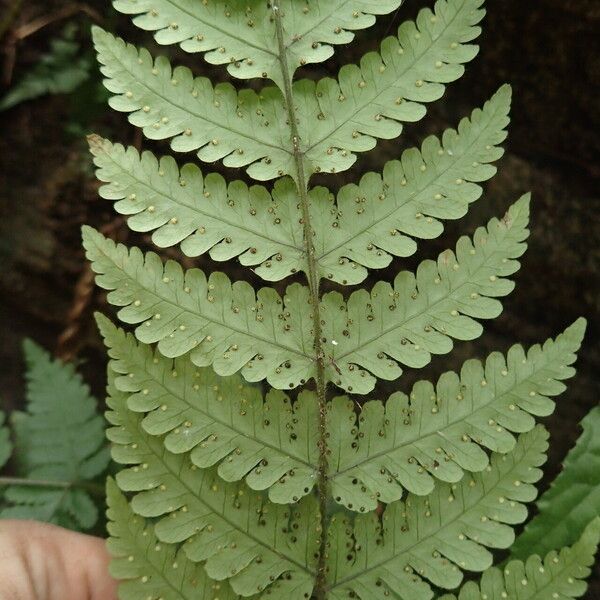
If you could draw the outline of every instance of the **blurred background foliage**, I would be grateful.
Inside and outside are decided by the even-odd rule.
[[[452,85],[443,100],[433,105],[423,123],[407,127],[401,139],[383,143],[335,181],[335,188],[390,160],[431,133],[439,134],[484,101],[506,80],[514,85],[513,121],[498,175],[487,185],[484,198],[474,206],[467,218],[447,226],[446,234],[439,240],[421,244],[419,259],[430,257],[494,215],[498,215],[525,190],[533,191],[533,224],[530,245],[515,290],[506,303],[502,317],[488,324],[484,338],[472,344],[458,344],[453,355],[435,360],[427,374],[432,377],[470,357],[482,357],[494,349],[504,351],[516,340],[528,346],[555,335],[582,314],[591,322],[578,365],[578,373],[548,423],[553,442],[546,482],[555,476],[566,453],[579,436],[579,420],[598,402],[600,361],[600,301],[598,279],[600,268],[600,208],[598,183],[600,179],[600,52],[600,4],[595,0],[537,0],[489,0],[480,55],[459,82]],[[95,289],[80,247],[80,226],[86,222],[123,241],[148,247],[148,238],[128,232],[122,217],[115,217],[110,204],[99,199],[84,135],[94,132],[124,143],[142,147],[141,135],[118,114],[108,109],[90,43],[89,27],[94,22],[151,47],[152,38],[133,28],[125,17],[117,17],[107,0],[73,3],[62,0],[0,0],[0,355],[0,388],[5,410],[22,407],[24,396],[22,338],[31,336],[63,360],[76,360],[97,397],[103,396],[105,358],[91,317],[93,310],[108,310],[101,292]],[[342,64],[355,61],[431,0],[406,0],[397,14],[379,19],[376,27],[356,35],[356,43],[338,50],[330,61],[300,74],[309,78],[335,73]],[[179,55],[180,61],[218,81],[228,79],[225,70],[207,65],[199,56]],[[398,268],[414,268],[415,260],[395,261],[393,268],[377,275],[389,279]],[[597,571],[588,598],[600,598],[600,577]],[[220,268],[205,257],[193,263],[208,269]],[[165,152],[166,147],[144,142],[144,146]],[[413,376],[410,372],[400,386],[407,386]],[[378,389],[381,396],[389,391],[389,384]]]

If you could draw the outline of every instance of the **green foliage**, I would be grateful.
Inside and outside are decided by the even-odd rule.
[[[513,345],[506,357],[495,351],[483,363],[474,359],[464,363],[459,374],[451,372],[444,373],[435,385],[423,380],[414,385],[410,394],[396,392],[390,396],[385,404],[372,400],[364,404],[358,420],[348,398],[334,399],[330,419],[331,434],[329,446],[335,458],[330,461],[332,495],[348,508],[359,510],[363,507],[374,510],[378,501],[389,503],[401,498],[403,487],[415,494],[424,495],[433,492],[435,479],[454,484],[464,478],[464,472],[482,472],[490,462],[484,449],[506,454],[515,449],[515,433],[529,432],[534,426],[536,417],[546,416],[553,411],[554,403],[550,398],[564,391],[562,380],[572,376],[575,370],[568,366],[576,360],[574,352],[579,348],[585,324],[580,320],[569,328],[554,341],[549,339],[542,347],[534,346],[526,353],[521,346]]]
[[[161,598],[165,600],[196,600],[200,598],[208,600],[233,600],[239,597],[232,592],[226,583],[217,583],[209,579],[201,566],[190,561],[184,552],[171,545],[162,544],[155,535],[153,525],[133,512],[126,499],[113,480],[109,479],[107,485],[108,516],[109,520],[108,529],[111,536],[107,546],[114,559],[111,565],[111,574],[116,578],[124,581],[120,587],[120,596],[126,598]],[[142,591],[139,584],[142,579],[144,584]]]
[[[444,84],[458,79],[464,71],[462,64],[475,58],[477,47],[469,43],[481,33],[477,23],[483,18],[482,0],[439,0],[434,14],[427,9],[420,13],[417,23],[408,22],[401,26],[396,37],[386,38],[379,53],[372,52],[364,56],[359,65],[348,65],[342,68],[337,79],[325,78],[316,83],[303,79],[294,84],[293,95],[303,100],[297,106],[298,136],[303,141],[303,167],[306,172],[338,172],[348,169],[356,160],[354,153],[373,149],[377,138],[392,139],[401,134],[403,122],[417,121],[425,115],[424,103],[436,100],[443,94]],[[198,151],[198,157],[207,163],[222,160],[227,167],[247,167],[250,176],[261,181],[296,173],[295,155],[290,150],[290,129],[283,126],[287,108],[283,88],[267,87],[259,93],[247,89],[238,93],[230,83],[213,86],[207,78],[195,78],[187,67],[173,68],[165,57],[154,59],[146,49],[139,49],[95,27],[94,38],[107,87],[114,95],[110,104],[116,110],[131,113],[129,122],[141,128],[149,139],[173,139],[171,146],[177,152]],[[229,21],[239,37],[245,35],[245,2],[237,3],[238,19]],[[301,4],[289,0],[290,10],[280,9],[295,29],[294,17]],[[261,36],[273,50],[277,40],[272,23],[270,33],[261,29]],[[160,10],[135,1],[152,19],[153,11],[159,13],[155,23],[161,27]],[[226,20],[225,12],[215,4],[210,10],[218,20]],[[170,31],[175,30],[178,38],[180,20],[170,21]],[[324,27],[327,22],[311,20],[306,25]],[[284,76],[278,64],[279,73],[272,78],[278,84]],[[339,24],[344,18],[333,12],[332,19]],[[356,12],[358,2],[344,2]],[[398,2],[383,2],[392,10]],[[132,4],[120,1],[117,9]],[[272,19],[261,19],[260,23],[269,23]],[[286,58],[286,71],[292,68]],[[224,56],[231,60],[225,49]]]
[[[160,541],[172,544],[187,541],[184,547],[186,555],[195,562],[206,561],[205,568],[209,577],[218,580],[229,579],[234,590],[245,597],[265,588],[283,573],[287,575],[278,585],[278,590],[286,593],[311,591],[319,520],[313,499],[309,497],[294,507],[269,504],[263,495],[250,492],[243,484],[224,483],[213,470],[199,469],[191,463],[187,455],[176,455],[165,449],[161,438],[149,436],[141,427],[141,416],[126,409],[127,395],[117,391],[109,384],[109,405],[111,409],[107,416],[114,427],[107,433],[113,444],[113,457],[116,462],[129,466],[118,474],[117,483],[122,490],[136,493],[130,505],[135,513],[145,518],[158,518],[155,531]],[[297,535],[291,536],[289,530],[299,531]]]
[[[581,422],[583,432],[574,448],[570,451],[565,460],[563,469],[551,486],[549,490],[543,494],[537,503],[539,512],[519,537],[511,550],[512,557],[521,558],[528,552],[544,554],[550,550],[573,543],[577,539],[588,523],[596,517],[600,517],[600,407],[595,407]]]
[[[483,106],[439,138],[432,136],[396,160],[333,193],[310,182],[312,174],[343,172],[380,140],[399,137],[404,123],[419,120],[476,54],[483,0],[439,0],[354,65],[343,66],[336,78],[294,80],[297,67],[326,60],[337,46],[399,6],[399,0],[281,0],[263,1],[115,0],[113,5],[164,45],[176,44],[241,78],[269,79],[276,85],[239,89],[230,83],[215,83],[96,28],[93,37],[112,105],[151,140],[169,140],[174,151],[196,153],[201,161],[241,168],[257,181],[275,180],[269,188],[229,179],[94,136],[89,139],[104,198],[112,201],[134,231],[150,233],[159,248],[178,246],[191,259],[205,254],[221,263],[237,259],[267,282],[295,281],[257,289],[244,279],[233,280],[204,261],[206,272],[116,243],[86,226],[83,235],[87,256],[120,321],[135,328],[127,333],[100,315],[97,320],[109,351],[109,436],[115,461],[123,466],[108,490],[115,575],[123,579],[121,598],[278,598],[328,600],[431,599],[438,590],[457,590],[466,573],[483,573],[481,587],[497,597],[526,597],[492,566],[494,549],[508,550],[514,541],[513,527],[524,522],[545,460],[548,432],[535,421],[550,414],[573,369],[586,324],[581,318],[555,339],[526,350],[518,345],[442,375],[436,383],[418,381],[408,393],[394,390],[385,403],[370,396],[379,380],[397,380],[405,367],[419,368],[452,349],[454,340],[473,340],[483,333],[482,320],[498,317],[527,244],[530,196],[524,195],[504,213],[412,272],[394,268],[395,278],[345,293],[343,287],[364,282],[370,269],[381,269],[416,252],[417,242],[441,235],[444,220],[459,219],[482,194],[481,183],[494,176],[505,135],[512,91],[505,85]],[[560,597],[571,597],[557,571],[582,583],[595,542],[593,526],[581,546],[558,556],[559,569],[547,568]],[[474,583],[465,585],[461,599],[479,593]],[[531,558],[522,572],[540,564]]]
[[[336,197],[338,212],[326,188],[316,187],[309,192],[319,276],[345,284],[359,283],[367,276],[367,268],[384,268],[394,256],[411,256],[417,249],[413,238],[429,239],[439,236],[444,229],[439,219],[457,219],[464,215],[470,204],[481,196],[481,187],[476,183],[491,178],[496,170],[490,163],[500,158],[504,152],[496,146],[505,139],[511,91],[504,85],[481,110],[475,110],[470,119],[463,119],[456,130],[447,130],[441,140],[433,136],[426,139],[421,149],[414,148],[404,151],[401,161],[390,161],[381,174],[367,173],[358,185],[345,185]],[[294,199],[296,192],[293,182],[286,178],[277,181],[271,194],[262,186],[249,187],[239,180],[228,185],[220,175],[210,174],[205,179],[196,164],[186,164],[181,170],[170,156],[158,160],[148,151],[140,155],[134,147],[125,148],[91,135],[90,144],[98,168],[97,177],[106,184],[99,190],[103,198],[116,201],[115,210],[129,217],[128,224],[134,231],[154,231],[152,241],[161,248],[179,244],[186,255],[193,257],[208,252],[214,261],[227,261],[238,256],[242,265],[254,267],[257,274],[267,281],[283,279],[291,273],[306,270],[302,229]],[[362,198],[359,207],[355,203],[355,197]]]
[[[384,404],[374,399],[364,404],[359,421],[348,397],[334,397],[328,407],[329,447],[332,453],[329,475],[334,499],[350,509],[360,511],[376,509],[378,500],[388,503],[400,499],[403,487],[420,496],[433,491],[434,478],[453,483],[462,479],[463,471],[480,472],[488,465],[488,457],[481,447],[504,453],[512,451],[516,442],[511,432],[530,432],[535,422],[531,415],[546,416],[552,412],[554,404],[549,398],[563,391],[562,380],[575,374],[568,366],[573,362],[585,328],[580,320],[554,341],[548,340],[543,347],[535,346],[526,354],[520,346],[514,346],[506,357],[494,352],[483,365],[474,359],[464,364],[460,374],[446,373],[435,386],[423,380],[414,386],[410,396],[396,391]],[[312,491],[318,471],[318,436],[315,427],[317,406],[313,392],[303,391],[295,403],[281,391],[272,389],[264,400],[259,388],[245,384],[240,377],[217,377],[212,369],[198,369],[186,358],[169,361],[99,316],[98,320],[112,359],[111,370],[122,375],[115,380],[116,389],[129,394],[128,408],[145,416],[141,425],[149,435],[164,436],[165,448],[176,454],[188,453],[193,464],[202,469],[219,465],[218,474],[228,482],[244,479],[253,490],[269,490],[270,501],[289,504]],[[407,411],[412,411],[409,422],[404,422]]]
[[[212,366],[219,375],[230,375],[240,370],[248,381],[266,380],[276,388],[294,388],[317,375],[317,366],[309,349],[312,341],[306,325],[312,320],[309,288],[298,284],[290,284],[283,299],[271,288],[262,288],[256,295],[251,285],[241,281],[232,283],[226,275],[216,272],[207,277],[199,268],[184,272],[175,260],[163,264],[158,255],[120,246],[89,227],[84,227],[84,245],[100,286],[111,291],[108,301],[120,307],[119,318],[126,323],[137,324],[136,337],[144,343],[158,343],[159,351],[169,358],[190,353],[191,361],[198,366]],[[452,349],[451,337],[466,340],[480,336],[483,328],[471,317],[492,318],[501,313],[501,303],[495,298],[507,295],[514,287],[507,278],[519,268],[518,258],[524,253],[529,211],[528,197],[524,197],[511,207],[503,220],[492,219],[487,228],[478,228],[472,240],[466,237],[460,239],[454,252],[447,250],[436,261],[424,261],[415,274],[405,271],[398,274],[393,284],[378,282],[369,293],[363,290],[352,293],[346,302],[338,292],[325,293],[320,304],[324,339],[328,341],[326,378],[347,391],[362,394],[373,390],[375,378],[396,379],[402,372],[399,363],[412,367],[422,367],[431,360],[431,355],[447,353]]]
[[[0,411],[0,467],[3,467],[11,456],[13,449],[12,444],[10,438],[10,432],[8,428],[4,425],[6,417],[4,413]]]
[[[48,53],[44,55],[20,81],[16,83],[0,101],[0,111],[6,110],[24,102],[49,94],[55,95],[72,93],[82,84],[89,79],[93,64],[90,56],[82,55],[80,44],[74,39],[77,28],[70,26],[65,29],[61,37],[52,39]]]
[[[97,403],[72,365],[60,363],[32,341],[26,340],[23,346],[27,365],[27,412],[13,412],[11,416],[15,444],[15,464],[18,476],[7,480],[10,484],[4,491],[4,506],[0,512],[1,518],[35,519],[54,523],[74,529],[91,529],[98,519],[98,509],[90,494],[94,480],[105,471],[110,458],[104,443],[104,421],[97,413]],[[0,432],[1,439],[8,441],[8,432],[5,427]],[[0,478],[0,486],[7,483]]]
[[[587,588],[584,580],[589,576],[600,537],[600,519],[597,518],[586,527],[578,541],[570,548],[564,548],[558,553],[554,551],[549,552],[543,560],[537,555],[530,556],[525,562],[518,560],[510,561],[503,570],[491,568],[483,574],[480,584],[469,582],[461,590],[457,600],[479,600],[483,598],[507,598],[511,600],[537,600],[578,598],[584,595]],[[456,600],[458,596],[446,595],[439,600]]]
[[[274,47],[276,32],[269,5],[259,0],[234,0],[224,9],[215,3],[186,0],[175,2],[167,0],[115,0],[114,7],[120,12],[138,16],[132,21],[143,30],[156,31],[155,40],[161,44],[179,44],[187,52],[202,52],[209,63],[226,65],[230,74],[240,78],[266,77],[282,83],[278,52]],[[401,4],[401,0],[358,0],[350,3],[343,0],[331,0],[325,4],[307,1],[283,0],[280,8],[293,23],[293,32],[283,32],[287,61],[291,71],[304,64],[322,62],[334,53],[331,45],[347,44],[354,39],[353,31],[370,27],[375,21],[373,15],[390,13]]]
[[[424,579],[441,588],[452,589],[460,584],[463,570],[481,572],[492,564],[492,554],[485,548],[508,548],[515,538],[511,526],[522,522],[528,514],[523,502],[534,500],[536,494],[535,485],[543,473],[537,468],[546,461],[547,434],[541,426],[527,434],[522,435],[514,451],[508,455],[495,457],[489,468],[478,474],[463,479],[457,484],[439,484],[428,497],[408,497],[389,506],[383,514],[382,521],[373,513],[357,517],[353,524],[345,514],[333,517],[329,533],[330,546],[335,549],[329,557],[330,568],[328,581],[329,597],[336,599],[352,597],[371,600],[385,599],[400,590],[409,597],[431,598],[433,594]]]

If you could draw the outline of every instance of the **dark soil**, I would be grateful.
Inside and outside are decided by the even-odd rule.
[[[579,435],[578,421],[598,402],[600,361],[600,307],[598,279],[600,268],[600,207],[598,185],[600,178],[600,61],[599,46],[600,6],[595,0],[538,0],[490,0],[481,53],[462,80],[452,85],[443,101],[432,107],[424,124],[407,128],[404,138],[379,145],[377,150],[361,159],[340,184],[371,168],[376,169],[430,132],[438,133],[481,104],[506,80],[514,85],[513,123],[499,174],[486,187],[486,194],[463,221],[450,224],[441,241],[422,244],[420,257],[431,256],[494,215],[500,215],[523,191],[533,191],[533,220],[531,240],[514,293],[506,300],[503,316],[489,324],[483,338],[472,344],[458,344],[452,356],[436,360],[425,375],[433,376],[471,356],[483,357],[492,349],[505,350],[517,340],[528,346],[555,335],[582,314],[589,319],[588,334],[578,362],[578,374],[558,403],[556,413],[546,421],[553,437],[544,486],[559,472],[562,460]],[[81,113],[88,96],[77,99],[58,97],[29,102],[0,115],[0,390],[6,409],[17,407],[23,402],[21,340],[28,335],[65,358],[82,362],[84,374],[100,397],[103,389],[105,360],[91,317],[94,309],[108,310],[102,294],[93,290],[80,246],[79,228],[84,222],[103,228],[122,239],[129,236],[122,220],[114,218],[110,204],[99,200],[83,139],[66,132],[65,124]],[[64,23],[53,23],[13,46],[10,35],[14,28],[65,6],[62,1],[30,0],[0,41],[4,54],[4,73],[0,62],[0,77],[8,78],[11,47],[16,58],[13,79],[18,79],[47,48],[49,39],[59,33]],[[430,1],[408,0],[397,16],[379,20],[377,28],[357,35],[357,44],[341,50],[320,72],[335,72],[340,65],[356,59],[367,50],[377,48],[377,40]],[[89,119],[82,124],[84,131],[97,131],[130,144],[141,142],[125,119],[101,108],[89,111]],[[87,3],[101,14],[108,28],[116,21],[103,0]],[[597,567],[587,599],[600,598],[600,573]],[[223,80],[223,71],[209,68],[197,59],[196,68]],[[144,39],[122,19],[118,26],[133,39]],[[0,0],[0,20],[14,0]]]

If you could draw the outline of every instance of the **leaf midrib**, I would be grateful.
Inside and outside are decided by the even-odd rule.
[[[257,45],[249,41],[245,38],[237,35],[213,23],[209,22],[201,16],[181,7],[176,0],[165,0],[183,13],[207,26],[212,28],[246,45],[271,56],[275,60],[279,60],[279,54],[266,47]],[[319,21],[315,23],[308,29],[301,33],[299,39],[295,40],[292,36],[290,42],[286,45],[286,49],[289,49],[306,35],[316,29],[332,16],[336,12],[348,4],[352,0],[344,0]]]

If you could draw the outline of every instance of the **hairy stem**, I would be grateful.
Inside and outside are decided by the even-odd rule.
[[[319,306],[319,277],[316,254],[313,242],[313,230],[311,222],[308,193],[308,182],[304,168],[304,154],[300,147],[300,139],[293,97],[292,84],[284,40],[281,11],[277,0],[272,1],[273,16],[276,26],[280,65],[283,78],[283,90],[288,115],[296,174],[296,184],[301,206],[304,240],[307,263],[307,275],[312,311],[314,346],[316,365],[316,389],[319,408],[319,438],[318,442],[319,456],[318,478],[317,489],[319,501],[321,523],[319,561],[314,596],[318,600],[324,600],[326,583],[325,561],[328,514],[327,504],[328,492],[327,423],[325,363]]]

